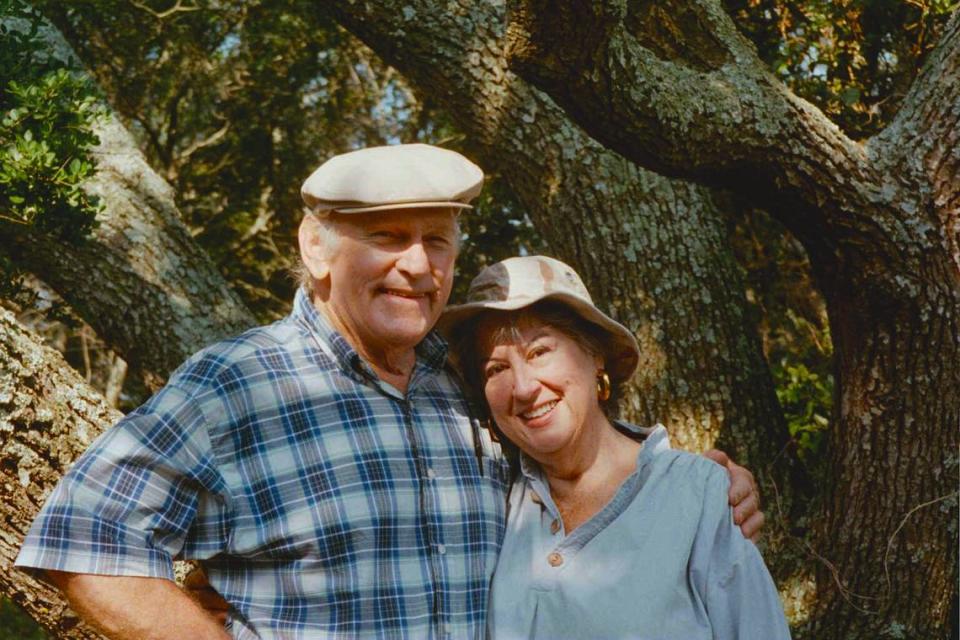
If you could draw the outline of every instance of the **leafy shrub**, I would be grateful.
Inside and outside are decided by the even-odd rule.
[[[54,234],[61,238],[79,241],[96,225],[95,218],[101,207],[97,198],[84,192],[80,185],[95,172],[90,150],[99,141],[92,129],[95,120],[103,112],[92,85],[72,69],[69,63],[49,54],[41,37],[42,18],[34,9],[21,0],[0,0],[0,73],[4,74],[0,88],[0,223],[25,231]]]

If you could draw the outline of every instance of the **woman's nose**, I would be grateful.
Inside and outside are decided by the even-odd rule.
[[[514,368],[514,383],[513,394],[516,402],[520,403],[534,399],[539,391],[540,384],[532,369],[526,365],[522,364]]]

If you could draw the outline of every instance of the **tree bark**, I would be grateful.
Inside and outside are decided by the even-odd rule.
[[[815,545],[819,558],[817,607],[803,634],[815,638],[946,637],[957,586],[957,491],[960,408],[960,192],[957,181],[960,164],[960,15],[955,14],[895,120],[881,133],[862,145],[849,139],[818,110],[794,96],[767,73],[715,1],[685,0],[654,9],[617,2],[572,3],[526,0],[516,3],[510,41],[518,70],[554,96],[587,130],[637,161],[708,183],[722,182],[763,204],[782,199],[771,211],[805,244],[826,300],[836,354],[837,399],[830,439],[831,467]],[[667,29],[681,36],[671,48],[662,45]],[[573,32],[585,34],[577,41],[567,39]]]
[[[3,488],[2,521],[0,532],[0,590],[58,638],[91,639],[102,637],[82,623],[53,587],[13,568],[13,564],[22,542],[37,512],[65,470],[101,431],[120,417],[120,413],[108,405],[55,350],[43,345],[39,337],[20,326],[10,312],[0,308],[0,484]]]
[[[719,443],[760,473],[768,496],[789,495],[797,473],[783,418],[744,296],[743,280],[727,246],[723,217],[707,190],[645,171],[593,141],[548,98],[508,70],[502,46],[506,20],[504,3],[462,1],[445,6],[427,2],[333,3],[323,8],[411,81],[422,94],[441,106],[468,136],[468,143],[485,168],[503,174],[558,257],[577,267],[598,303],[636,333],[643,353],[641,367],[625,400],[626,417],[643,424],[664,422],[679,445],[697,451]]]
[[[100,197],[105,209],[98,217],[99,226],[86,241],[76,245],[6,225],[0,225],[0,249],[11,257],[19,268],[32,272],[59,293],[98,334],[133,367],[142,371],[154,387],[160,384],[185,358],[208,344],[253,326],[256,321],[222,278],[211,261],[195,243],[179,216],[171,187],[150,168],[129,134],[112,114],[95,126],[101,142],[94,151],[99,172],[86,188]],[[74,56],[53,26],[43,31],[51,52],[63,59]]]
[[[768,70],[716,0],[673,0],[655,3],[628,3],[623,0],[519,0],[512,2],[508,46],[512,69],[551,95],[585,129],[604,144],[643,165],[667,174],[750,191],[753,198],[761,188],[765,199],[782,207],[787,197],[796,216],[869,203],[870,194],[856,190],[855,179],[874,177],[864,147],[848,138],[816,108],[788,91]]]

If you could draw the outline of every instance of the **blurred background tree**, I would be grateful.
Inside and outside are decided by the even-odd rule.
[[[265,323],[286,313],[295,285],[287,273],[295,257],[300,183],[325,157],[362,146],[418,140],[462,149],[463,137],[426,97],[415,95],[403,77],[305,0],[279,0],[274,2],[137,0],[78,0],[73,2],[0,0],[0,16],[27,19],[35,6],[62,30],[154,167],[174,186],[181,212],[192,233],[242,299]],[[852,137],[868,137],[888,123],[956,3],[940,0],[725,0],[726,7],[772,69],[793,91],[818,106]],[[815,479],[820,460],[818,445],[832,402],[831,342],[824,304],[813,286],[807,257],[798,242],[764,212],[730,199],[729,237],[746,275],[748,294],[793,438]],[[82,127],[95,113],[91,88],[75,84],[71,76],[35,54],[29,38],[4,35],[0,50],[0,111],[3,119],[0,131],[0,214],[28,219],[28,197],[60,198],[62,215],[46,219],[80,237],[98,205],[74,190],[90,169],[83,150],[91,145]],[[126,410],[142,401],[146,392],[133,371],[119,394],[116,357],[103,349],[92,332],[80,322],[50,323],[50,305],[69,315],[38,282],[21,282],[13,265],[5,262],[4,301],[42,330],[94,384],[105,391],[112,383],[117,404]],[[491,175],[475,212],[463,218],[464,243],[454,300],[483,265],[517,253],[549,251],[503,181]],[[12,616],[7,606],[0,610],[0,639],[28,637]],[[43,192],[37,185],[62,184],[64,193]],[[60,170],[63,181],[45,177]],[[19,295],[9,284],[20,281]]]

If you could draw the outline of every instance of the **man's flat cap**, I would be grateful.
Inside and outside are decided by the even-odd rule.
[[[469,202],[479,194],[483,180],[483,172],[479,167],[457,152],[425,144],[404,144],[366,148],[332,157],[312,173],[302,185],[301,194],[306,205],[316,214],[323,215],[330,212],[351,213],[420,207],[450,207],[466,209],[471,208]]]

